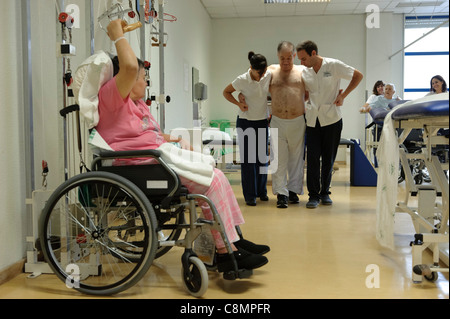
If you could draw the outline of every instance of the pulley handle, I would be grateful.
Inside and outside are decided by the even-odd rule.
[[[142,27],[142,23],[141,22],[137,22],[132,24],[127,24],[125,21],[125,24],[123,26],[123,32],[125,33],[130,32],[139,28]]]

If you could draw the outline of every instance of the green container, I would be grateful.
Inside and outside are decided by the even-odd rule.
[[[225,130],[230,128],[230,121],[225,119],[221,119],[217,120],[211,120],[210,122],[210,126],[213,127],[219,128],[221,131],[225,132]]]

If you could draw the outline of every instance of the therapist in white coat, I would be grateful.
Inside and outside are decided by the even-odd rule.
[[[250,62],[250,69],[245,73],[239,76],[230,84],[224,89],[223,94],[228,101],[239,107],[236,125],[238,138],[241,166],[241,177],[243,193],[247,205],[255,207],[258,196],[263,201],[268,201],[267,190],[268,140],[268,121],[269,111],[267,99],[271,77],[271,73],[267,69],[267,60],[263,55],[252,52],[247,55]],[[236,91],[240,91],[245,98],[245,101],[239,101],[231,94]]]
[[[317,45],[311,41],[305,41],[297,46],[297,53],[302,65],[308,67],[301,73],[306,89],[309,93],[309,99],[305,106],[307,126],[306,131],[307,159],[307,184],[309,195],[309,200],[306,205],[307,208],[316,208],[320,202],[324,205],[331,205],[333,201],[329,198],[333,164],[335,160],[340,141],[343,124],[341,110],[344,100],[358,85],[363,77],[362,73],[338,60],[319,56]],[[340,89],[340,79],[350,80],[349,84],[344,91]]]

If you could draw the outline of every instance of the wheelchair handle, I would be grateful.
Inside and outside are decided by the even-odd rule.
[[[74,104],[66,107],[60,110],[60,112],[59,112],[62,117],[66,117],[67,114],[77,111],[79,111],[80,108],[78,104]]]

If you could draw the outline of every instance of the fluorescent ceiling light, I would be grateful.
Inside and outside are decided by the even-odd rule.
[[[416,2],[411,1],[411,2],[402,3],[398,3],[396,7],[396,8],[407,7],[438,7],[442,5],[446,1],[423,2],[425,1],[414,1]]]
[[[264,3],[267,4],[283,4],[300,3],[326,3],[332,1],[330,0],[264,0]]]

